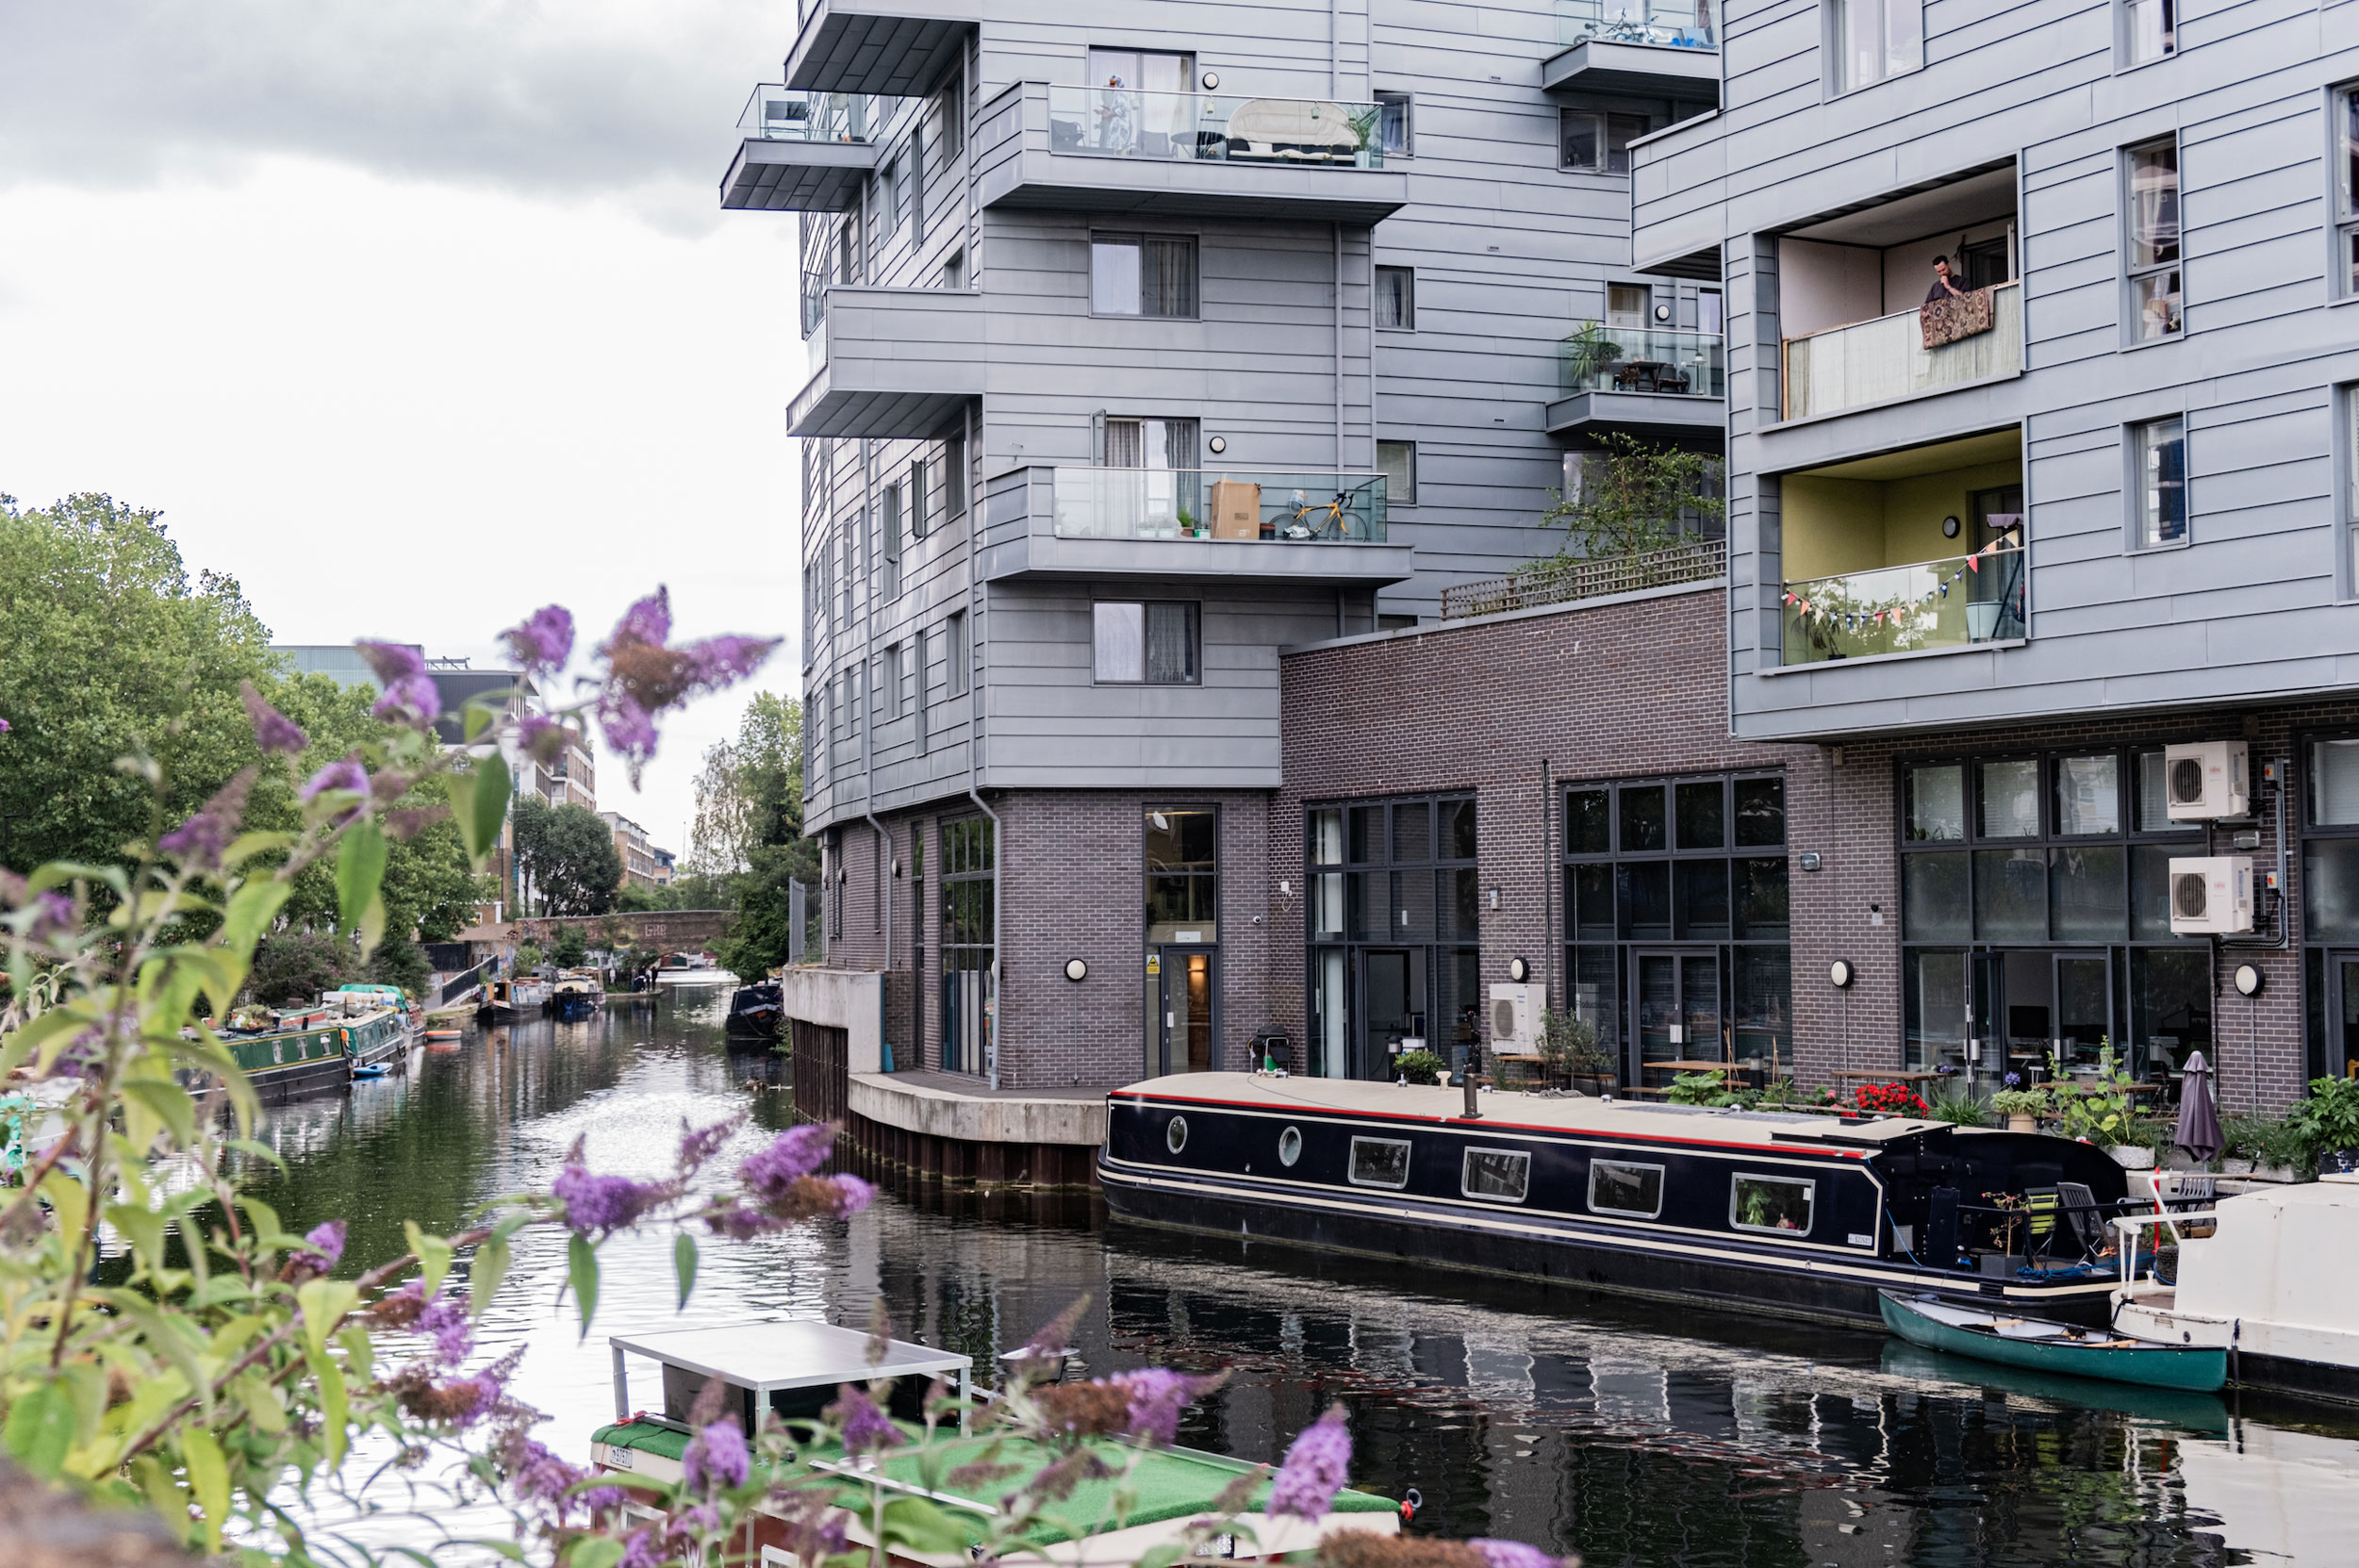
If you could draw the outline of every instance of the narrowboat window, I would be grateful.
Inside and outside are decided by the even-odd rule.
[[[1590,1166],[1589,1205],[1592,1212],[1653,1218],[1658,1216],[1662,1208],[1663,1166],[1595,1160]]]
[[[1186,1143],[1188,1132],[1187,1125],[1183,1116],[1174,1115],[1166,1125],[1165,1140],[1168,1149],[1175,1154],[1180,1152]]]
[[[1278,1157],[1283,1166],[1291,1167],[1298,1162],[1302,1148],[1302,1137],[1297,1128],[1289,1126],[1281,1132],[1278,1142]]]
[[[1351,1143],[1349,1179],[1353,1184],[1398,1189],[1408,1183],[1410,1142],[1360,1137],[1355,1137]]]
[[[1530,1156],[1527,1152],[1476,1148],[1466,1150],[1462,1164],[1461,1189],[1463,1196],[1518,1203],[1525,1201],[1527,1193]]]
[[[1732,1179],[1731,1224],[1738,1229],[1806,1234],[1811,1229],[1815,1182],[1811,1180],[1740,1174]]]

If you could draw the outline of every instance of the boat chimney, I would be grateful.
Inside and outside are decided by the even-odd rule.
[[[1479,1064],[1479,1047],[1469,1043],[1465,1063],[1460,1074],[1464,1098],[1463,1115],[1465,1119],[1481,1119],[1477,1099],[1478,1088],[1476,1080]]]

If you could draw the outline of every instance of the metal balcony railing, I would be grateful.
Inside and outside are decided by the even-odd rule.
[[[1053,529],[1058,537],[1344,543],[1383,543],[1387,536],[1387,480],[1379,473],[1214,470],[1188,470],[1060,466],[1053,472]]]
[[[1568,46],[1593,40],[1648,45],[1717,50],[1714,0],[1557,0],[1559,42]]]
[[[2000,542],[1975,554],[1785,583],[1781,596],[1784,627],[1783,662],[1790,666],[2021,639],[2026,635],[2024,550]]]
[[[1686,330],[1601,325],[1592,322],[1559,344],[1560,387],[1565,393],[1608,390],[1721,397],[1725,395],[1724,348],[1723,335]]]
[[[757,140],[864,144],[868,140],[868,100],[862,94],[815,92],[785,89],[783,85],[767,83],[756,86],[737,124],[742,136]]]
[[[1486,615],[1722,577],[1725,571],[1725,542],[1720,539],[1698,539],[1655,551],[1600,558],[1559,557],[1532,562],[1509,576],[1445,586],[1442,592],[1443,619]]]
[[[1382,167],[1377,105],[1309,99],[1141,91],[1115,88],[1050,86],[1048,92],[1051,152],[1175,161],[1209,161],[1371,169]]]
[[[1919,310],[1910,309],[1784,342],[1784,418],[1796,421],[2018,373],[2022,370],[2021,287],[2020,281],[1991,287],[1992,330],[1930,349],[1922,347]]]

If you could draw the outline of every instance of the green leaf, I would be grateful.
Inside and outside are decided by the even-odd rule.
[[[512,786],[510,772],[504,759],[495,753],[480,760],[476,765],[474,784],[467,809],[455,813],[470,857],[480,864],[498,844],[500,830],[507,811]]]
[[[151,1270],[164,1266],[165,1223],[162,1216],[140,1204],[110,1204],[104,1212],[108,1221],[130,1240],[140,1262]]]
[[[576,1539],[565,1556],[566,1568],[615,1568],[623,1555],[624,1544],[621,1540],[608,1536],[584,1536]]]
[[[121,1086],[125,1098],[136,1101],[172,1131],[176,1147],[189,1148],[197,1142],[195,1106],[187,1092],[169,1081],[139,1078],[126,1080]]]
[[[339,844],[337,858],[337,882],[340,927],[347,932],[360,931],[371,906],[377,904],[389,850],[381,826],[372,818],[363,818],[347,829]]]
[[[258,854],[279,850],[291,847],[297,836],[292,833],[254,831],[240,834],[223,853],[223,869],[234,869],[247,860]]]
[[[1180,1543],[1168,1543],[1149,1549],[1139,1556],[1132,1568],[1169,1568],[1186,1555],[1187,1548]]]
[[[583,1235],[574,1232],[569,1240],[569,1279],[581,1312],[581,1338],[586,1341],[593,1318],[599,1293],[599,1266],[596,1249]]]
[[[245,1138],[223,1139],[223,1146],[264,1160],[284,1172],[288,1167],[284,1158],[271,1147],[258,1141]]]
[[[358,1301],[358,1287],[351,1282],[322,1279],[307,1281],[298,1289],[297,1297],[309,1345],[314,1353],[323,1351],[326,1337],[339,1320]]]
[[[222,1548],[222,1528],[229,1509],[229,1480],[225,1458],[212,1432],[200,1427],[185,1428],[181,1435],[181,1446],[190,1486],[203,1511],[206,1556],[218,1556]]]
[[[504,1238],[487,1238],[475,1248],[469,1264],[470,1312],[471,1317],[480,1318],[490,1304],[511,1263],[511,1246]]]
[[[676,1236],[674,1246],[674,1261],[679,1291],[678,1303],[679,1309],[685,1311],[692,1291],[699,1264],[698,1247],[693,1238],[684,1231]]]
[[[274,1388],[258,1366],[242,1371],[228,1386],[246,1411],[255,1428],[267,1435],[276,1436],[285,1432],[288,1425],[285,1410]]]
[[[918,1554],[940,1555],[964,1555],[971,1539],[944,1510],[926,1499],[906,1496],[886,1503],[882,1510],[883,1539],[887,1545],[900,1544]]]
[[[448,1241],[441,1237],[423,1232],[414,1220],[404,1220],[404,1230],[409,1251],[419,1259],[423,1278],[421,1295],[432,1299],[446,1277],[452,1262],[453,1250]]]
[[[221,933],[223,946],[250,959],[255,944],[294,892],[292,883],[271,880],[246,882],[229,900]]]
[[[322,1348],[306,1352],[307,1364],[321,1394],[322,1435],[326,1445],[328,1469],[333,1471],[342,1464],[348,1441],[349,1409],[347,1389],[341,1371]]]
[[[0,1075],[4,1075],[27,1060],[48,1041],[61,1032],[81,1029],[89,1020],[83,1009],[52,1008],[13,1032],[0,1048]]]
[[[62,1380],[42,1381],[14,1402],[0,1431],[0,1440],[23,1467],[43,1477],[57,1477],[74,1436],[77,1413],[73,1393]]]
[[[70,1239],[78,1237],[84,1228],[89,1213],[89,1196],[82,1186],[61,1172],[54,1171],[41,1183],[39,1191],[48,1201],[56,1216],[60,1233]]]

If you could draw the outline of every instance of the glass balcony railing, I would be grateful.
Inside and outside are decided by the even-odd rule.
[[[1371,169],[1382,167],[1378,105],[1306,99],[1138,91],[1126,89],[1051,86],[1048,90],[1050,149],[1057,153],[1180,161],[1219,161]]]
[[[756,87],[740,117],[737,129],[745,137],[760,140],[840,142],[864,145],[868,140],[868,100],[864,94],[804,92],[767,83]]]
[[[1381,473],[1159,470],[1059,466],[1053,476],[1053,525],[1058,537],[1235,541],[1381,543],[1387,538],[1387,480]]]
[[[1718,398],[1725,395],[1724,342],[1721,334],[1684,330],[1601,325],[1592,322],[1559,344],[1560,387],[1564,392],[1605,391],[1664,393]]]
[[[1559,42],[1568,46],[1596,39],[1604,41],[1716,50],[1715,0],[1557,0]]]
[[[2022,367],[2021,287],[2019,280],[1990,288],[1992,329],[1927,350],[1922,344],[1919,310],[1912,309],[1785,341],[1784,418],[1796,421],[2020,372]]]
[[[1790,667],[1850,658],[1955,648],[2024,637],[2025,579],[2023,549],[2000,544],[1975,555],[1865,570],[1783,585],[1784,663]]]

